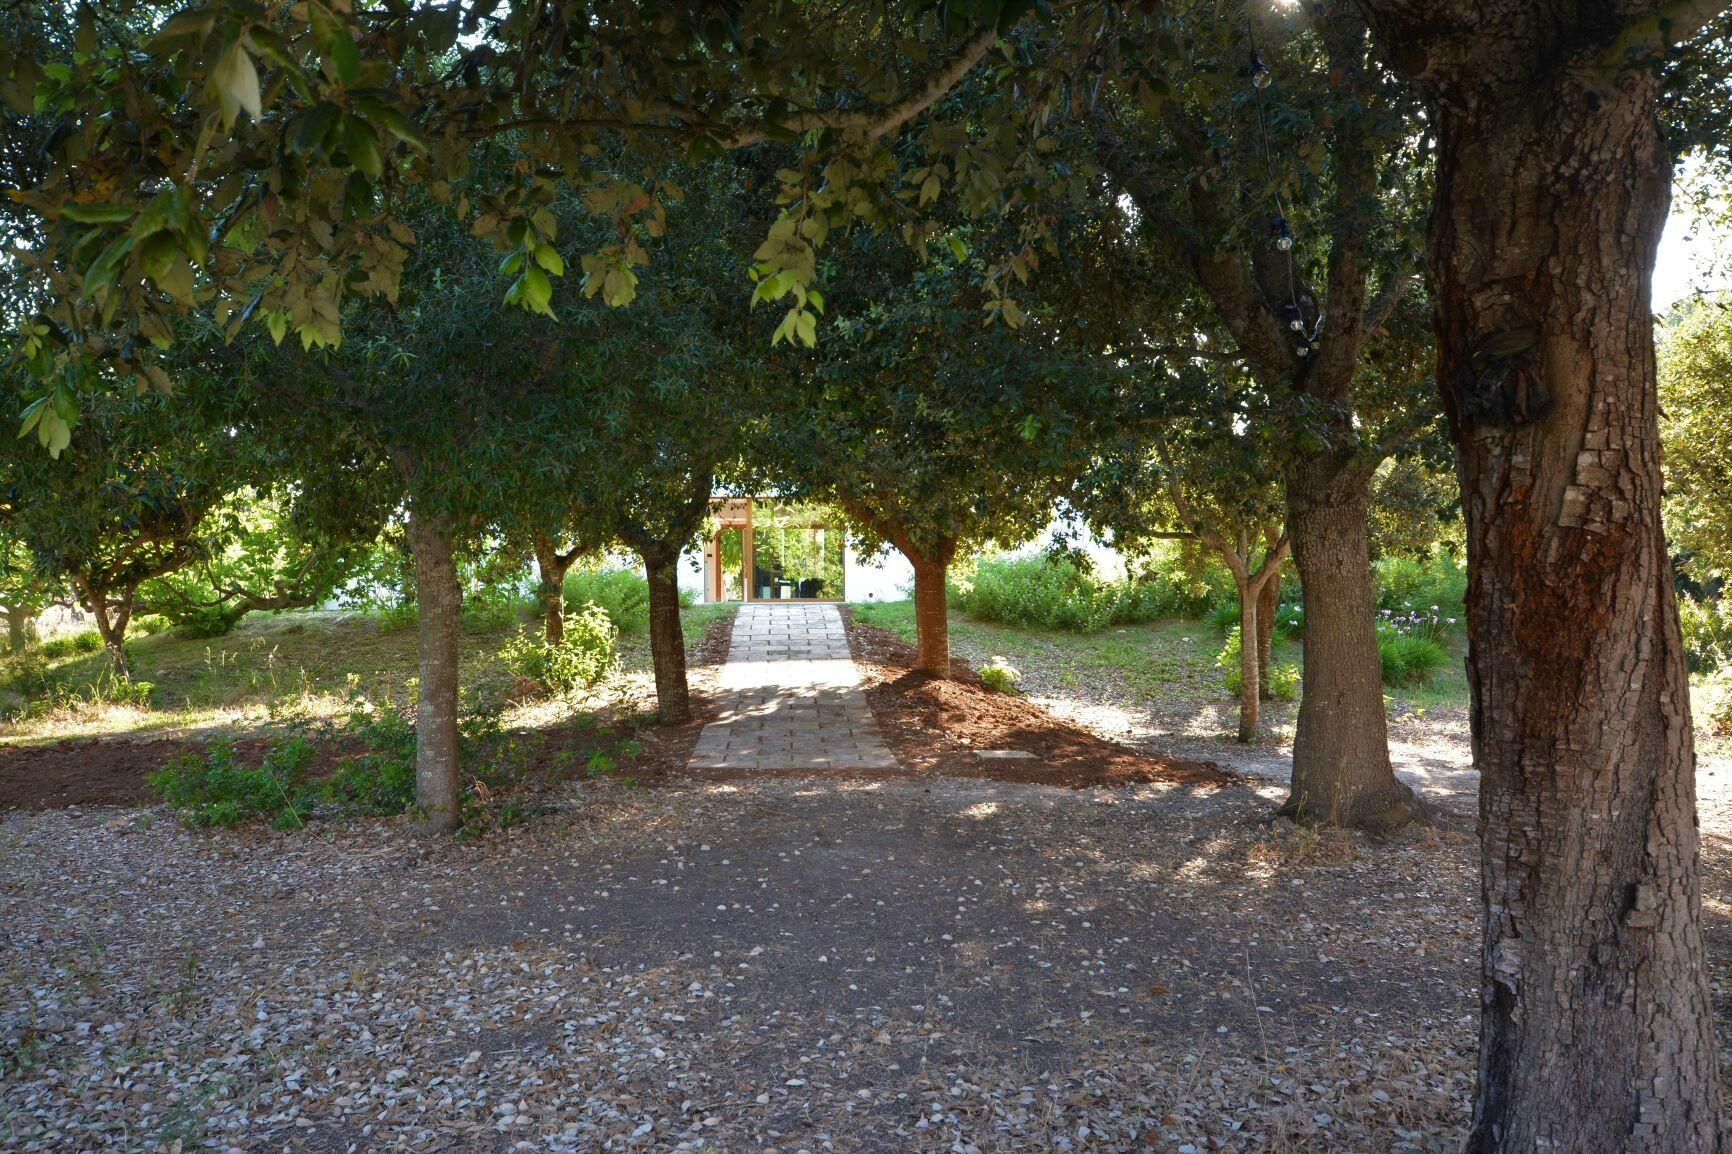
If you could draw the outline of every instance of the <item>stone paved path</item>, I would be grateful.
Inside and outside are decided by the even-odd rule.
[[[832,604],[773,605],[749,604],[742,606],[735,620],[728,659],[718,678],[719,715],[703,729],[688,765],[691,769],[892,769],[898,765],[880,734],[860,686],[859,672],[851,658],[840,614]]]

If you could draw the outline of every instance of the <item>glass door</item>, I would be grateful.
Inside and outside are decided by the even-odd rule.
[[[752,598],[763,600],[838,600],[843,598],[843,531],[826,517],[823,509],[811,506],[768,504],[754,508],[752,531]]]
[[[744,530],[739,527],[727,527],[720,530],[717,535],[715,552],[718,566],[718,592],[720,601],[740,601],[744,599],[745,589],[745,558],[744,553],[745,537]]]

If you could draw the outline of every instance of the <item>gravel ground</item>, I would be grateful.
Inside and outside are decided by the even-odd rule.
[[[10,1150],[1070,1150],[1443,1151],[1459,1141],[1471,1083],[1474,882],[1467,843],[1424,833],[1384,844],[1263,832],[1249,820],[1269,803],[1246,787],[1195,793],[1173,786],[1087,792],[974,780],[780,780],[669,790],[575,785],[557,814],[477,845],[423,843],[390,822],[301,835],[256,829],[207,835],[117,812],[12,814],[0,826],[0,958],[7,989],[0,1017],[0,1147]]]

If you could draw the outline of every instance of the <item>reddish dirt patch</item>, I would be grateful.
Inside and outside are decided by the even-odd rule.
[[[0,750],[0,810],[61,808],[66,806],[135,805],[153,800],[145,779],[175,757],[204,748],[204,740],[177,738],[89,737],[36,746]],[[249,760],[262,756],[266,744],[261,738],[236,741],[236,751]]]
[[[1215,765],[1145,752],[1103,738],[1053,716],[1025,699],[989,690],[963,661],[953,659],[951,680],[940,680],[916,671],[916,650],[886,630],[855,623],[847,610],[843,610],[851,650],[865,677],[865,693],[890,747],[904,767],[929,772],[1081,788],[1161,782],[1212,789],[1238,780]],[[975,754],[981,750],[1019,750],[1036,755],[1032,759],[982,762]]]

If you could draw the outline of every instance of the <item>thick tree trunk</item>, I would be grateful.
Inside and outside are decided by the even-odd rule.
[[[1259,678],[1258,683],[1259,699],[1263,701],[1273,700],[1270,680],[1273,634],[1279,603],[1280,576],[1278,566],[1263,586],[1258,598],[1257,608],[1256,653]]]
[[[1469,100],[1436,101],[1440,166],[1431,229],[1430,271],[1439,342],[1439,369],[1460,461],[1469,556],[1469,667],[1475,759],[1480,772],[1484,923],[1480,1076],[1469,1152],[1694,1153],[1721,1149],[1716,1048],[1701,936],[1693,745],[1686,669],[1663,530],[1650,298],[1651,269],[1668,206],[1670,166],[1657,130],[1656,80],[1645,73],[1611,75],[1560,66],[1560,50],[1528,45],[1506,75],[1479,74]]]
[[[563,620],[564,604],[563,581],[576,556],[575,550],[568,554],[560,554],[552,540],[537,534],[533,543],[538,575],[538,593],[544,625],[544,639],[549,646],[557,646],[563,639]]]
[[[914,571],[914,594],[917,631],[917,669],[936,678],[950,678],[950,662],[948,641],[947,584],[948,556],[937,559],[916,556],[909,554]]]
[[[414,513],[409,518],[409,538],[414,560],[418,619],[418,694],[416,744],[416,800],[424,833],[447,833],[456,829],[461,819],[458,790],[458,692],[459,682],[458,627],[461,593],[449,531],[436,517]]]
[[[1259,722],[1260,681],[1259,672],[1259,614],[1261,591],[1242,578],[1237,578],[1240,629],[1239,662],[1239,710],[1238,741],[1248,744],[1256,739]]]
[[[649,636],[660,718],[663,723],[677,724],[687,722],[692,717],[686,662],[686,656],[677,583],[678,549],[651,549],[643,551],[649,595]]]
[[[1369,470],[1345,466],[1332,456],[1312,456],[1299,461],[1288,474],[1288,523],[1294,561],[1301,581],[1305,626],[1301,698],[1294,745],[1291,791],[1282,811],[1297,819],[1387,832],[1424,813],[1410,789],[1395,778],[1389,756],[1379,656],[1375,631],[1375,599],[1368,554],[1366,512]]]
[[[27,646],[29,639],[31,614],[26,606],[7,606],[5,610],[8,630],[8,651],[15,654],[21,652]]]

